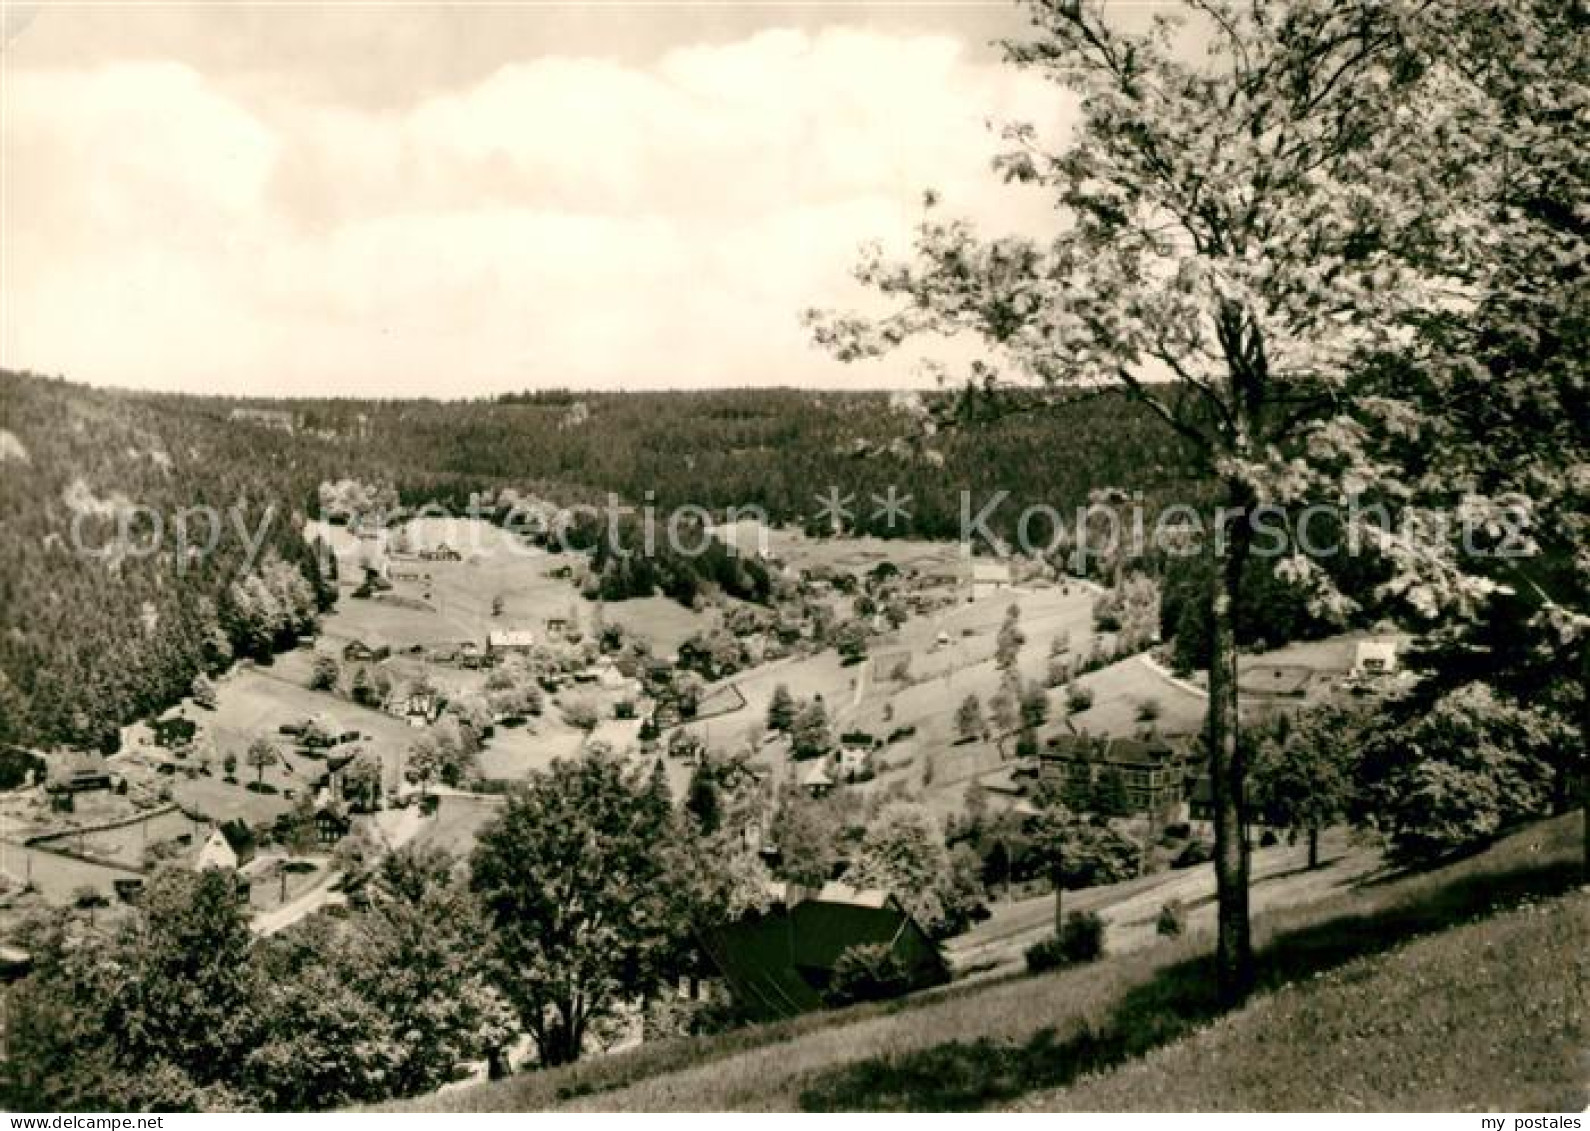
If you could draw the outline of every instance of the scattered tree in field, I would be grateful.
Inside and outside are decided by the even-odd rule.
[[[832,747],[833,743],[828,715],[822,700],[820,695],[800,709],[790,729],[793,755],[797,758],[810,758],[826,754]]]
[[[996,666],[1003,670],[1013,669],[1026,638],[1019,627],[1020,609],[1014,602],[1007,609],[1005,616],[996,637],[996,649],[995,658]]]
[[[1073,681],[1065,687],[1065,701],[1068,714],[1075,714],[1088,709],[1092,706],[1094,699],[1093,693],[1091,688]]]
[[[677,859],[681,836],[665,784],[641,776],[615,758],[597,755],[575,762],[557,761],[510,799],[505,813],[482,832],[472,862],[472,882],[487,911],[499,985],[515,1007],[544,1064],[557,1065],[579,1059],[593,1026],[604,1022],[622,1002],[653,990],[665,974],[680,928],[679,918],[686,895]]]
[[[1041,727],[1048,721],[1049,709],[1048,695],[1043,687],[1037,684],[1028,684],[1023,689],[1020,696],[1020,714],[1023,727],[1031,729]]]
[[[344,797],[355,812],[372,812],[379,808],[383,791],[383,769],[380,757],[362,749],[355,752],[352,759],[342,770],[342,789]]]
[[[961,741],[971,741],[981,738],[987,733],[988,727],[983,712],[982,705],[975,694],[969,694],[962,702],[955,715],[956,731]]]
[[[767,714],[767,724],[770,730],[782,733],[788,733],[793,725],[798,708],[794,698],[786,685],[780,684],[775,687],[770,699]]]
[[[584,697],[573,697],[563,703],[561,712],[564,722],[571,727],[588,732],[594,730],[600,721],[600,713],[594,700]]]
[[[1151,723],[1159,719],[1162,713],[1162,706],[1160,701],[1152,696],[1139,701],[1136,712],[1136,720],[1141,723]]]
[[[1349,817],[1356,795],[1358,765],[1367,722],[1359,712],[1343,705],[1327,704],[1308,709],[1295,716],[1280,716],[1270,733],[1261,734],[1254,748],[1251,771],[1254,807],[1265,823],[1292,831],[1307,839],[1309,868],[1318,867],[1320,832]]]
[[[989,714],[995,733],[1002,738],[1017,729],[1022,723],[1020,703],[1014,689],[1007,682],[999,688],[989,700]]]
[[[265,737],[258,737],[251,742],[246,752],[246,763],[257,771],[256,783],[262,783],[265,770],[279,761],[280,757],[274,745]]]
[[[309,685],[312,690],[335,691],[340,683],[341,673],[340,665],[336,658],[330,654],[320,653],[315,656]]]

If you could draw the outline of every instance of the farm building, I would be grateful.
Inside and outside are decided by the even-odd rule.
[[[1184,800],[1187,776],[1184,748],[1163,738],[1138,739],[1061,733],[1050,737],[1039,753],[1039,774],[1058,774],[1067,785],[1090,789],[1107,770],[1118,770],[1124,783],[1128,803],[1134,812],[1156,811]]]
[[[461,553],[444,543],[440,543],[432,548],[425,548],[418,551],[417,558],[426,561],[447,561],[456,562],[462,559]]]
[[[891,893],[830,883],[817,890],[786,884],[771,885],[769,908],[703,934],[703,947],[723,975],[737,1001],[749,1014],[764,1019],[786,1017],[822,1007],[839,957],[852,947],[877,944],[889,948],[904,972],[903,992],[938,984],[948,980],[948,969],[937,947]]]
[[[970,563],[967,573],[968,591],[968,599],[974,601],[988,597],[1010,588],[1013,583],[1010,565],[1003,561],[973,558]]]
[[[350,832],[352,824],[351,819],[340,807],[329,803],[320,806],[316,811],[314,818],[317,838],[322,847],[332,847]]]
[[[833,787],[835,783],[826,766],[826,759],[818,759],[802,774],[801,784],[812,796],[821,796],[829,792]]]
[[[239,863],[239,856],[225,835],[219,827],[214,827],[199,848],[192,862],[192,870],[203,871],[213,868],[235,870]]]
[[[374,648],[360,640],[351,640],[344,646],[342,654],[345,661],[354,662],[374,662],[386,658],[390,653],[390,649],[384,647]]]
[[[568,618],[560,617],[548,617],[545,622],[545,629],[548,639],[565,637],[577,628]]]
[[[1371,678],[1393,674],[1397,669],[1397,645],[1395,641],[1360,641],[1355,646],[1351,675],[1355,678]]]
[[[535,642],[534,632],[524,629],[511,629],[507,630],[493,630],[488,633],[487,650],[493,657],[513,653],[526,653],[533,649]]]
[[[852,781],[866,777],[871,767],[872,754],[870,746],[843,745],[838,756],[838,772],[844,779]]]

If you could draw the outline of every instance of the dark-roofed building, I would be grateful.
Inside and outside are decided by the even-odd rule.
[[[740,1005],[753,1016],[765,1019],[786,1017],[822,1007],[839,958],[849,948],[867,945],[888,946],[905,971],[908,989],[915,990],[948,981],[949,970],[937,946],[891,893],[830,883],[817,890],[790,884],[772,885],[770,906],[703,934],[703,945]]]
[[[1188,777],[1185,746],[1162,737],[1131,738],[1062,733],[1050,737],[1039,752],[1039,773],[1059,775],[1067,790],[1090,791],[1103,773],[1117,771],[1123,782],[1128,803],[1134,812],[1157,811],[1184,800]]]

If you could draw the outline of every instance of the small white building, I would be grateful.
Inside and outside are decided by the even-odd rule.
[[[525,629],[512,629],[508,630],[493,630],[488,633],[487,647],[489,654],[498,655],[513,652],[526,652],[532,649],[535,643],[534,633]]]
[[[1373,678],[1394,674],[1397,670],[1397,643],[1393,641],[1360,641],[1355,646],[1351,675],[1355,678]]]
[[[194,859],[193,871],[203,871],[216,868],[234,870],[239,866],[237,854],[219,828],[213,828]]]
[[[967,572],[969,599],[973,601],[992,596],[1011,588],[1013,584],[1012,570],[1008,562],[989,558],[972,558],[969,564]]]
[[[835,783],[826,766],[827,759],[819,759],[807,770],[801,776],[801,784],[807,791],[815,796],[820,796],[832,789]]]

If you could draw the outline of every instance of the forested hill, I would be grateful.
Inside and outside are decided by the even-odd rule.
[[[225,665],[235,646],[255,647],[226,599],[232,584],[244,581],[245,539],[230,527],[210,552],[179,555],[174,518],[187,507],[213,506],[243,526],[259,549],[256,574],[280,590],[280,612],[304,622],[327,595],[300,531],[318,479],[336,469],[320,446],[265,429],[232,427],[227,408],[189,399],[132,396],[0,372],[0,741],[110,746],[120,724],[163,706],[185,692],[200,667]],[[190,542],[202,547],[209,539],[208,524],[193,517]],[[118,522],[129,534],[129,552],[115,551]]]
[[[1182,444],[1139,406],[1120,396],[1097,397],[1042,412],[1022,412],[938,432],[926,441],[919,421],[885,393],[741,389],[697,392],[594,394],[545,393],[466,404],[327,402],[297,406],[309,422],[338,436],[364,434],[370,451],[400,455],[401,465],[431,472],[427,495],[449,482],[460,506],[472,482],[543,480],[611,491],[634,503],[652,499],[663,509],[692,503],[716,510],[731,506],[761,505],[777,523],[813,519],[817,496],[831,487],[855,497],[858,529],[882,535],[952,538],[958,535],[962,490],[981,501],[997,490],[1009,490],[1015,500],[1046,503],[1066,512],[1086,502],[1090,490],[1106,486],[1142,490],[1151,500],[1184,495],[1189,475]],[[889,526],[873,515],[868,496],[892,486],[913,496],[910,526]]]
[[[1001,517],[1011,521],[1021,501],[1044,502],[1066,513],[1101,485],[1143,490],[1151,504],[1187,487],[1183,455],[1154,421],[1122,399],[1106,397],[939,434],[923,451],[919,424],[886,394],[748,390],[633,394],[542,393],[491,401],[248,401],[110,391],[0,371],[0,741],[110,745],[119,725],[165,706],[184,692],[199,671],[290,642],[330,594],[301,535],[302,520],[316,511],[318,483],[349,477],[395,484],[404,502],[465,506],[471,491],[510,485],[573,503],[615,492],[628,501],[708,506],[761,505],[775,521],[811,520],[818,490],[854,494],[858,524],[881,534],[952,538],[958,530],[961,493],[1013,492]],[[210,553],[181,555],[173,520],[185,509],[208,504],[261,540],[249,577],[246,539],[231,525]],[[892,485],[911,497],[912,522],[889,529],[873,516],[868,496]],[[131,523],[135,552],[103,554],[120,517]],[[209,530],[195,518],[188,541],[202,547]],[[155,548],[151,515],[160,515],[161,540]]]

